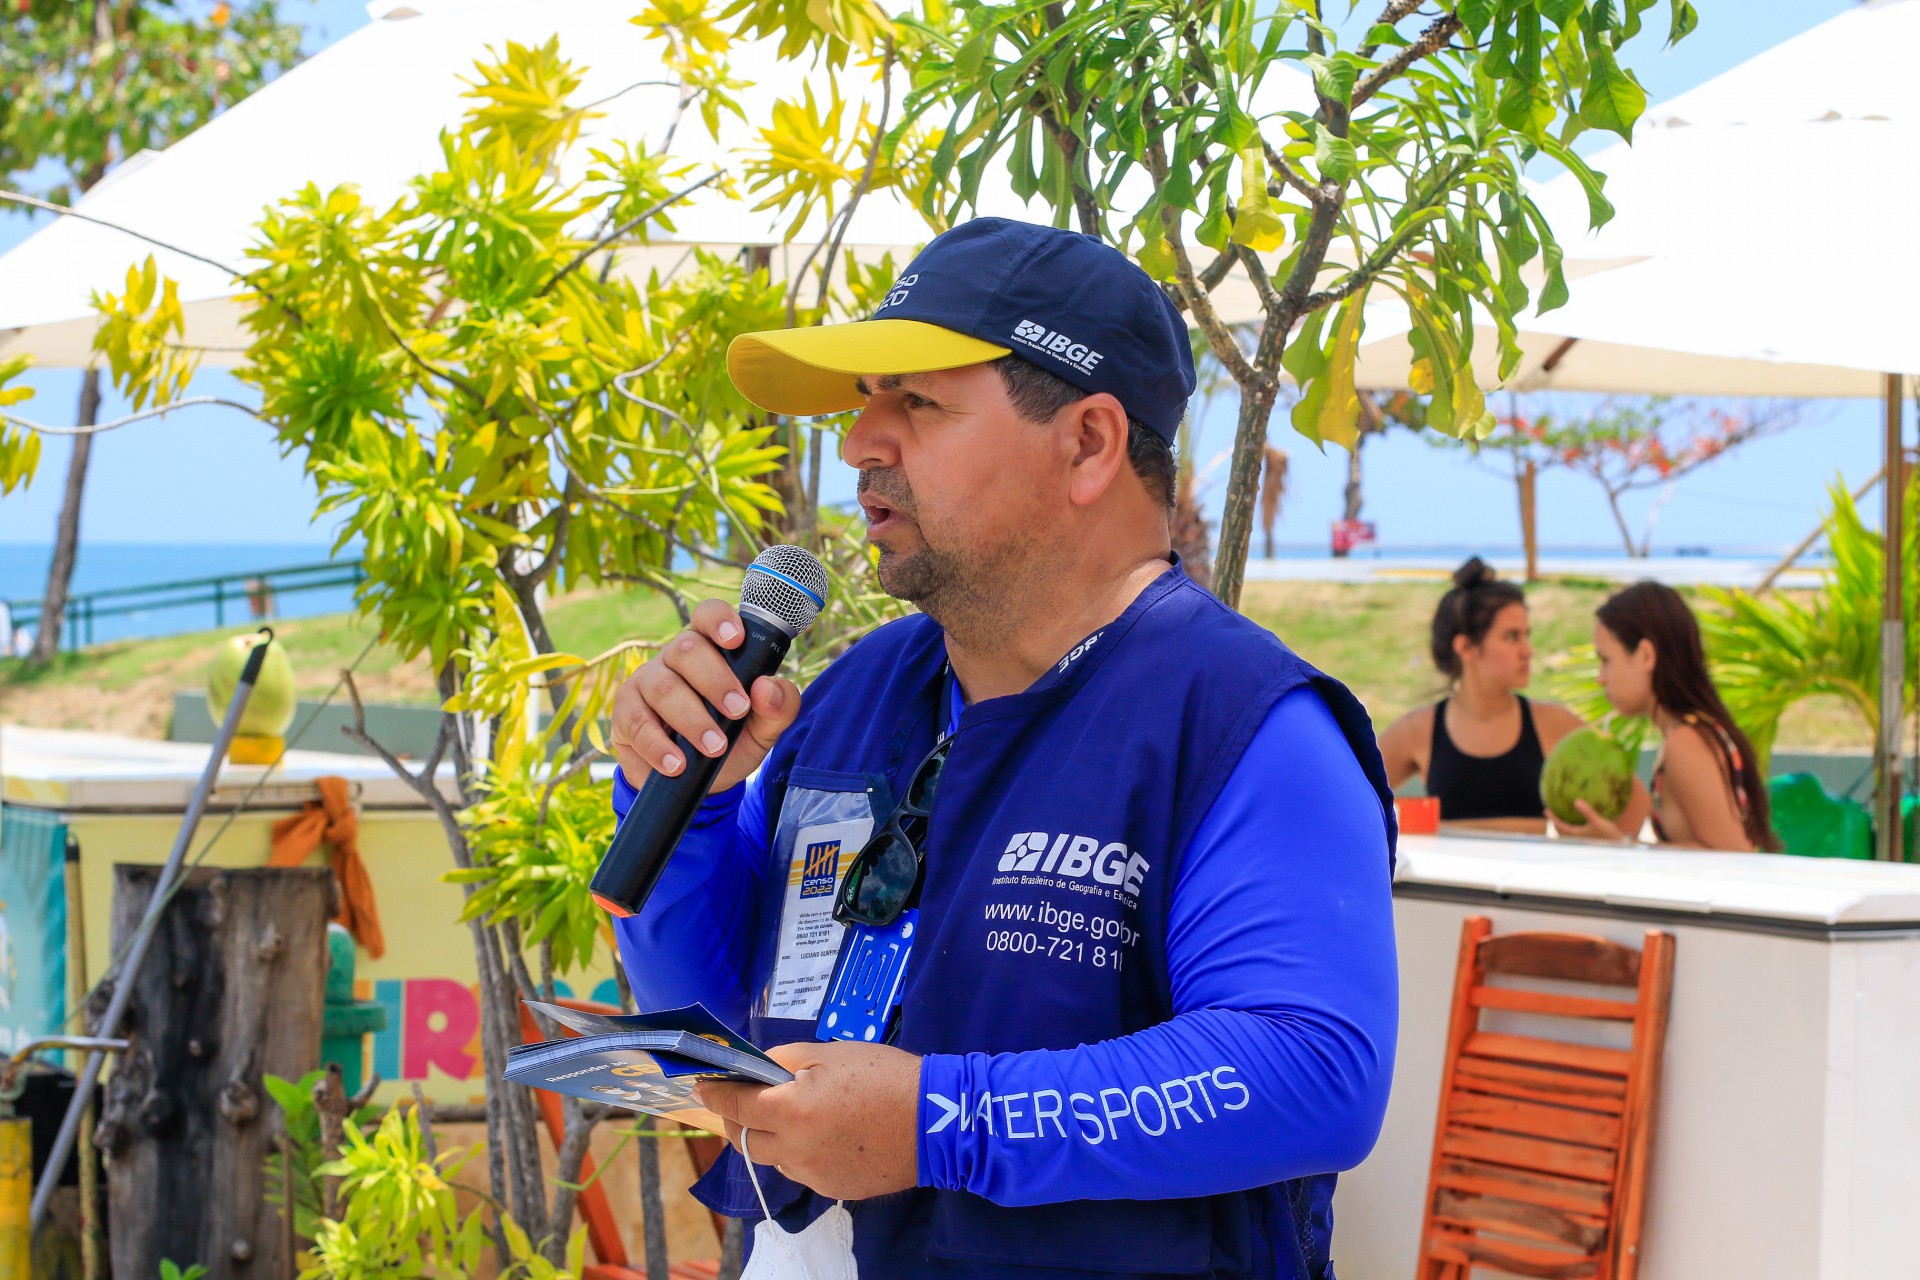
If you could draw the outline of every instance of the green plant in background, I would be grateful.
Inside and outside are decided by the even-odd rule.
[[[183,1269],[170,1260],[163,1259],[160,1266],[160,1280],[199,1280],[208,1274],[208,1268],[203,1264],[193,1264]]]
[[[1865,526],[1856,503],[1841,484],[1830,487],[1833,505],[1826,527],[1829,563],[1813,593],[1758,593],[1737,589],[1705,588],[1695,607],[1716,686],[1736,722],[1751,741],[1765,771],[1786,710],[1807,697],[1834,697],[1859,717],[1862,741],[1878,741],[1881,609],[1885,543],[1881,534]],[[1593,647],[1579,644],[1548,662],[1550,685],[1557,697],[1588,722],[1606,723],[1616,739],[1637,749],[1652,727],[1643,719],[1614,716],[1598,684]],[[1907,618],[1906,716],[1915,713],[1915,671],[1920,662],[1920,636],[1915,635],[1916,602],[1920,599],[1920,562],[1916,558],[1916,530],[1910,521],[1902,544]],[[1920,476],[1911,481],[1907,502],[1920,501]]]
[[[519,1000],[552,994],[556,974],[589,964],[607,932],[585,889],[612,822],[587,767],[604,753],[604,720],[613,692],[660,637],[632,638],[593,656],[560,651],[546,624],[547,593],[632,581],[664,592],[685,619],[692,594],[715,588],[680,568],[689,555],[709,574],[742,568],[766,521],[786,510],[770,479],[782,460],[779,427],[736,395],[725,375],[724,344],[736,332],[866,312],[892,279],[892,264],[836,264],[837,240],[859,192],[832,205],[829,237],[789,286],[750,264],[697,251],[671,276],[621,274],[618,253],[670,229],[681,198],[709,185],[741,199],[725,173],[688,171],[666,146],[677,130],[733,110],[722,31],[699,0],[650,7],[635,21],[665,42],[682,91],[659,139],[597,146],[585,163],[569,161],[592,109],[571,104],[581,73],[555,45],[509,46],[475,69],[467,118],[442,136],[440,164],[390,208],[372,208],[352,188],[302,190],[267,212],[245,281],[250,346],[237,375],[261,397],[255,413],[304,461],[345,541],[363,542],[366,577],[357,601],[403,658],[430,662],[447,715],[431,757],[414,767],[354,729],[439,815],[463,891],[478,973],[483,1072],[496,1081],[520,1032]],[[532,1096],[519,1085],[487,1090],[491,1198],[551,1268],[561,1264],[588,1138],[607,1110],[567,1100],[555,1179],[544,1178]],[[183,333],[166,289],[142,287],[102,303],[113,374],[130,393],[154,387]],[[824,541],[844,597],[800,657],[803,666],[898,608],[844,582],[868,566],[837,531]],[[819,153],[846,158],[830,127],[803,147],[773,145],[749,168],[755,180],[804,201],[823,199],[822,181],[805,175]],[[345,1217],[315,1235],[349,1275],[382,1245]],[[878,121],[854,130],[869,149],[866,185],[925,182],[909,164],[880,166]],[[458,794],[450,799],[433,780],[442,760],[452,763]],[[494,1240],[498,1266],[512,1263],[505,1229]],[[819,286],[805,307],[796,296],[803,279]]]
[[[1701,612],[1701,621],[1719,690],[1764,763],[1770,756],[1784,712],[1799,700],[1824,695],[1837,698],[1859,715],[1865,741],[1877,742],[1880,729],[1879,687],[1885,538],[1864,525],[1858,507],[1842,484],[1831,486],[1833,509],[1825,524],[1829,562],[1819,588],[1809,597],[1719,589],[1706,592],[1720,608]],[[1920,640],[1915,623],[1916,604],[1920,601],[1920,562],[1916,556],[1916,528],[1911,518],[1905,527],[1901,549],[1906,609],[1906,715],[1913,714]],[[1920,475],[1909,481],[1907,511],[1920,496]]]
[[[562,1280],[582,1274],[585,1230],[574,1230],[560,1265],[546,1258],[510,1217],[501,1214],[490,1224],[486,1207],[459,1214],[453,1179],[474,1155],[474,1150],[433,1154],[413,1110],[395,1105],[369,1137],[358,1124],[348,1125],[342,1157],[317,1168],[318,1176],[340,1178],[340,1217],[319,1219],[301,1280],[383,1280],[390,1277],[434,1277],[440,1280],[464,1280],[475,1273],[497,1224],[507,1255],[498,1273],[502,1280]]]
[[[264,1078],[264,1086],[280,1110],[284,1146],[267,1157],[268,1201],[292,1216],[295,1236],[311,1240],[324,1210],[319,1171],[326,1162],[320,1113],[315,1101],[315,1089],[327,1073],[315,1070],[295,1082],[269,1073]],[[347,1124],[357,1127],[371,1122],[379,1112],[368,1106],[348,1116]]]
[[[1386,0],[1358,40],[1346,46],[1316,0],[1195,5],[1167,0],[955,0],[925,5],[908,26],[916,86],[909,118],[940,117],[948,126],[933,167],[974,199],[990,166],[1004,168],[1019,196],[1042,198],[1060,219],[1129,247],[1140,264],[1166,286],[1240,389],[1239,415],[1215,567],[1215,591],[1238,604],[1270,416],[1287,374],[1303,388],[1290,419],[1308,439],[1353,445],[1361,418],[1354,369],[1370,292],[1394,293],[1412,314],[1413,391],[1432,396],[1429,425],[1454,436],[1483,435],[1493,424],[1472,371],[1474,323],[1490,320],[1498,332],[1500,376],[1518,367],[1514,317],[1565,301],[1560,249],[1522,180],[1523,165],[1544,156],[1573,172],[1585,188],[1594,224],[1611,216],[1601,180],[1570,147],[1590,127],[1630,138],[1645,95],[1618,57],[1658,9],[1670,43],[1698,21],[1687,0],[1457,0],[1438,5]],[[1214,307],[1211,295],[1237,268],[1259,299],[1261,316],[1250,356]],[[1311,101],[1254,116],[1263,85],[1297,69],[1311,77]],[[1135,170],[1148,179],[1144,202],[1116,217]],[[1525,273],[1537,264],[1543,281],[1536,294]]]

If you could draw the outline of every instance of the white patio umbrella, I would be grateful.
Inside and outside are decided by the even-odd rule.
[[[1614,146],[1594,158],[1619,213],[1596,234],[1585,234],[1585,202],[1570,178],[1556,178],[1537,197],[1574,257],[1626,260],[1632,264],[1573,280],[1569,305],[1522,322],[1523,364],[1506,385],[1514,389],[1745,396],[1858,397],[1882,395],[1886,372],[1920,373],[1920,313],[1908,301],[1920,294],[1920,243],[1901,229],[1920,203],[1920,173],[1895,158],[1920,154],[1920,114],[1910,120],[1844,120],[1816,123],[1684,126],[1642,130],[1633,146]],[[1392,327],[1362,348],[1362,381],[1373,386],[1405,386],[1410,352]],[[1493,330],[1484,326],[1475,338],[1482,385],[1498,383]]]
[[[514,42],[533,46],[557,36],[562,54],[585,69],[576,102],[605,100],[582,132],[587,140],[660,143],[675,105],[674,77],[661,63],[661,45],[627,20],[633,7],[600,0],[386,0],[369,6],[374,19],[162,152],[132,159],[84,197],[77,211],[227,265],[241,266],[263,210],[311,182],[323,189],[351,182],[377,208],[403,196],[410,178],[438,166],[438,135],[475,103],[463,97],[477,60]],[[232,276],[207,261],[163,250],[82,218],[62,216],[0,258],[0,355],[32,354],[41,365],[73,367],[87,364],[95,323],[88,303],[93,291],[120,289],[127,266],[154,251],[162,271],[179,282],[191,343],[209,347],[208,365],[232,365],[243,342]],[[681,226],[699,229],[698,243],[724,251],[747,243],[774,244],[774,214],[747,215],[738,203],[701,192],[674,211]],[[770,47],[754,45],[737,50],[736,74],[752,83],[742,96],[750,119],[767,120],[781,83],[795,91],[805,70],[777,64]],[[862,208],[849,238],[853,243],[908,244],[925,238],[924,222],[903,201],[875,199]],[[691,118],[682,122],[673,153],[704,168],[728,162],[728,150],[747,144],[752,130],[735,120],[719,145]],[[627,255],[628,270],[680,259],[685,247]],[[575,164],[588,163],[584,146],[574,153]]]
[[[531,45],[556,37],[562,54],[584,70],[575,102],[595,102],[601,115],[582,130],[587,142],[634,141],[660,145],[675,103],[674,76],[661,63],[661,44],[626,19],[640,6],[611,0],[376,0],[372,20],[161,153],[131,160],[86,196],[77,211],[227,265],[240,266],[263,209],[311,182],[323,189],[351,182],[378,208],[404,195],[408,180],[440,163],[437,137],[474,103],[462,97],[476,61],[512,42]],[[233,365],[243,344],[232,276],[204,260],[158,249],[84,219],[63,216],[0,258],[0,355],[31,354],[43,367],[86,365],[95,324],[88,300],[95,291],[121,289],[127,267],[154,251],[162,271],[179,282],[191,344],[208,348],[207,365]],[[621,251],[619,271],[641,273],[682,263],[692,242],[726,254],[750,245],[770,250],[776,278],[797,268],[825,226],[820,214],[789,238],[787,217],[707,189],[674,208],[675,242]],[[718,140],[690,113],[675,135],[671,153],[703,174],[716,166],[740,175],[740,160],[780,98],[796,98],[810,76],[823,98],[822,77],[805,63],[778,59],[771,41],[736,46],[729,56],[747,121],[726,117]],[[863,200],[844,238],[846,251],[866,261],[891,251],[900,263],[931,234],[917,209],[896,193],[876,191]],[[1001,168],[989,171],[979,212],[1045,221],[1049,213],[1018,200]],[[1307,77],[1287,69],[1269,76],[1254,105],[1260,111],[1313,101]],[[1216,305],[1235,320],[1260,314],[1253,288],[1236,272],[1215,295]],[[877,109],[879,88],[857,72],[843,77],[842,92]],[[896,72],[892,120],[898,120],[907,77]],[[1142,199],[1148,179],[1137,173],[1131,182]],[[571,163],[589,163],[584,145]]]

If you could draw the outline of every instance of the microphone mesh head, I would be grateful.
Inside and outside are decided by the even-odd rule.
[[[814,622],[825,603],[828,585],[826,572],[820,562],[809,552],[801,547],[785,544],[768,547],[755,558],[745,575],[740,599],[742,607],[750,609],[796,636]]]

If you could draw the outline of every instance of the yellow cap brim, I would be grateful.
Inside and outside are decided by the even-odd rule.
[[[748,401],[771,412],[796,416],[824,415],[860,408],[865,401],[853,385],[860,375],[895,375],[951,369],[991,361],[1009,354],[1010,349],[927,323],[902,319],[886,319],[743,334],[730,343],[727,357],[730,380]]]

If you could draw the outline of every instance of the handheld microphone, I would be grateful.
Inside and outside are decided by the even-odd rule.
[[[619,825],[589,888],[595,901],[618,918],[638,913],[655,887],[671,855],[684,836],[746,721],[727,718],[709,703],[705,707],[727,739],[728,751],[711,758],[693,747],[683,736],[674,733],[672,742],[687,765],[679,775],[651,774],[639,789],[634,802]],[[824,568],[812,554],[798,546],[778,545],[767,548],[752,562],[743,581],[739,611],[746,635],[736,648],[722,652],[742,687],[750,691],[756,678],[777,672],[794,638],[812,624],[825,604],[827,580]]]

